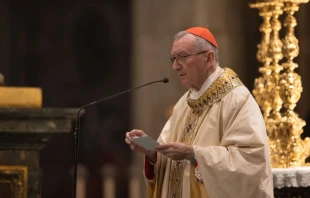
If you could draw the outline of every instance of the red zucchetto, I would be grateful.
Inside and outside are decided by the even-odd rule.
[[[202,38],[206,40],[210,43],[215,47],[218,48],[218,46],[214,36],[213,35],[207,28],[199,27],[194,27],[190,28],[186,30],[185,31],[189,33],[193,34]]]

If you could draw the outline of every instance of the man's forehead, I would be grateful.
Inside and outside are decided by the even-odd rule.
[[[190,34],[189,34],[187,35],[186,35],[179,39],[174,41],[172,47],[172,53],[178,53],[184,51],[188,51],[193,50],[194,46],[195,48],[194,42],[195,44],[195,36],[194,36]]]

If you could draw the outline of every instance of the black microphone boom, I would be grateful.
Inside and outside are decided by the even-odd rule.
[[[99,100],[89,103],[83,106],[79,109],[78,113],[79,115],[79,112],[83,109],[88,106],[90,106],[97,103],[113,98],[126,93],[143,87],[151,84],[159,82],[168,83],[169,81],[169,79],[167,78],[163,78],[165,79],[150,82],[148,83],[135,88],[124,91],[113,95]]]
[[[75,157],[74,170],[73,174],[74,174],[73,198],[76,198],[77,171],[78,155],[79,134],[80,126],[80,114],[81,110],[87,107],[110,99],[124,94],[135,90],[151,84],[159,82],[168,83],[169,81],[169,79],[167,78],[163,78],[165,79],[150,82],[146,84],[118,93],[111,96],[109,96],[87,104],[83,106],[78,110],[76,120],[76,124],[74,136],[75,136]]]

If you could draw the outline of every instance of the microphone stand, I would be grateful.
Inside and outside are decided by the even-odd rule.
[[[79,137],[80,127],[80,114],[81,110],[89,106],[105,101],[110,99],[124,94],[135,90],[151,84],[159,82],[168,83],[169,81],[169,79],[167,78],[163,78],[165,79],[150,82],[146,84],[139,86],[135,88],[124,91],[107,97],[87,104],[81,107],[80,108],[77,113],[75,129],[74,135],[75,137],[74,151],[75,155],[74,166],[74,170],[73,175],[74,173],[73,190],[73,198],[76,198],[77,177],[77,173],[78,155]]]

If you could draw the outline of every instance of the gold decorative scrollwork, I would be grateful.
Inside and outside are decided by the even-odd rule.
[[[268,97],[266,97],[272,88],[269,77],[271,73],[271,69],[269,67],[271,61],[271,57],[269,55],[268,50],[270,39],[270,34],[272,30],[271,27],[271,19],[272,15],[271,8],[271,4],[267,2],[258,3],[250,4],[250,8],[257,8],[260,10],[259,15],[263,18],[263,22],[259,29],[262,34],[262,38],[261,43],[257,45],[258,50],[256,56],[258,60],[263,65],[259,68],[259,72],[263,75],[255,80],[253,94],[262,110],[265,118],[268,117],[271,110],[271,102]]]
[[[259,8],[259,15],[263,18],[263,22],[259,29],[262,33],[262,38],[261,42],[258,46],[257,59],[264,65],[258,69],[263,76],[256,78],[254,84],[253,94],[262,110],[265,119],[271,154],[271,160],[273,168],[282,168],[307,165],[304,160],[310,155],[310,139],[301,140],[300,136],[306,123],[294,111],[296,104],[300,98],[302,91],[301,77],[293,70],[299,66],[292,60],[298,56],[299,52],[298,40],[295,35],[294,28],[298,25],[294,13],[298,11],[300,3],[306,3],[310,0],[258,0],[254,3],[250,3],[250,8]],[[286,15],[283,24],[286,31],[284,38],[280,41],[279,32],[282,27],[278,17],[284,13]],[[285,56],[285,62],[281,64],[278,63]]]

